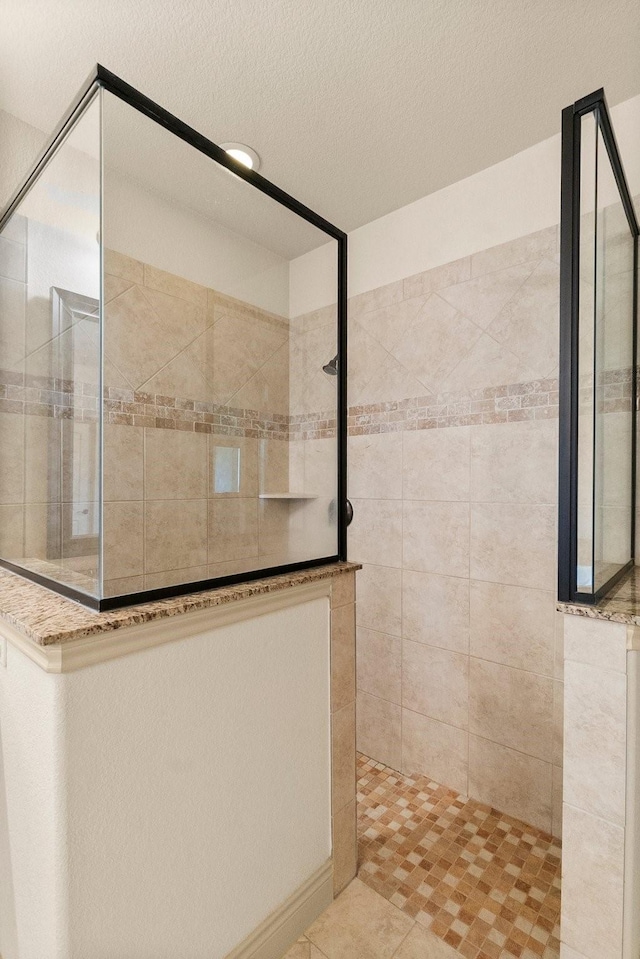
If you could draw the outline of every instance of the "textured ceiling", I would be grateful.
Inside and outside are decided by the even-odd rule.
[[[54,127],[97,60],[217,142],[238,141],[252,145],[263,158],[261,173],[347,231],[497,162],[558,131],[561,107],[603,85],[611,105],[640,92],[640,4],[635,0],[317,0],[4,0],[0,5],[0,107],[47,132]]]

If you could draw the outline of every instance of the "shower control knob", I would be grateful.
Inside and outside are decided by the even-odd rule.
[[[347,498],[346,505],[346,525],[349,526],[353,519],[353,507],[351,501]]]

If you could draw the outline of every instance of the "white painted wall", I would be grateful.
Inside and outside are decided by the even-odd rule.
[[[321,598],[60,676],[46,674],[9,645],[8,668],[0,668],[0,726],[5,778],[0,807],[0,951],[5,959],[222,959],[330,857],[329,600]]]
[[[560,138],[558,134],[504,161],[397,210],[352,232],[349,237],[349,295],[353,296],[559,223],[560,185]],[[290,316],[297,316],[325,306],[333,301],[327,297],[328,284],[322,282],[334,261],[331,246],[325,245],[291,262]],[[612,117],[631,190],[636,195],[640,190],[640,95],[612,108]]]

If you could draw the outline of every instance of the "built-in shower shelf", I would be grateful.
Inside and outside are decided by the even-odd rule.
[[[317,499],[318,495],[300,492],[277,492],[275,493],[265,493],[259,494],[259,499],[286,500],[306,500]]]

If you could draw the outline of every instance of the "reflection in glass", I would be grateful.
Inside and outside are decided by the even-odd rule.
[[[581,141],[581,179],[578,454],[578,551],[577,587],[583,592],[594,593],[631,559],[633,414],[632,408],[633,362],[633,270],[634,240],[625,213],[602,134],[593,113],[582,118]]]
[[[12,254],[0,269],[0,342],[3,346],[0,376],[14,402],[1,416],[16,448],[24,483],[4,506],[7,523],[0,523],[0,554],[5,559],[94,596],[100,594],[99,505],[99,472],[100,426],[97,406],[100,378],[100,122],[99,98],[95,97],[3,229],[0,244]],[[8,455],[3,435],[2,455]]]

